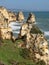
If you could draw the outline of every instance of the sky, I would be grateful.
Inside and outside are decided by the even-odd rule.
[[[49,0],[0,0],[0,6],[3,6],[9,9],[18,9],[25,10],[38,11],[49,11]]]

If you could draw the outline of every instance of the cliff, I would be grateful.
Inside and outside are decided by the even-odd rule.
[[[21,58],[23,57],[23,60],[25,58],[25,59],[29,59],[29,60],[31,59],[33,61],[35,62],[43,61],[46,65],[49,65],[49,49],[48,49],[48,43],[46,39],[44,36],[43,32],[34,24],[35,23],[35,15],[31,13],[29,15],[27,20],[26,23],[23,23],[20,30],[20,34],[19,34],[18,41],[20,38],[23,42],[20,42],[18,43],[18,42],[15,42],[15,44],[12,44],[12,47],[11,44],[8,43],[7,45],[9,45],[9,46],[6,46],[6,44],[8,42],[4,43],[4,45],[2,46],[6,47],[5,49],[3,48],[3,50],[2,50],[2,48],[0,47],[2,51],[0,51],[1,52],[1,56],[2,56],[2,52],[4,50],[5,51],[7,52],[8,51],[7,55],[5,54],[6,56],[3,56],[8,58],[8,60],[10,59],[7,56],[9,56],[10,57],[11,56],[12,58],[11,59],[13,59],[13,57],[17,57],[18,60],[18,57],[21,55],[22,56]],[[17,41],[17,39],[13,36],[13,34],[12,34],[12,28],[11,28],[8,26],[9,23],[13,21],[16,21],[17,20],[18,22],[22,22],[24,20],[24,16],[22,12],[20,12],[17,14],[17,16],[15,15],[16,14],[7,10],[6,8],[3,7],[0,7],[0,39],[8,39],[9,40],[12,39],[13,40],[14,39],[14,42],[16,40]],[[21,50],[20,53],[19,53],[19,49]],[[22,59],[19,59],[19,61],[22,60]],[[12,50],[13,54],[11,53]],[[11,53],[11,55],[9,53]],[[13,47],[13,46],[15,46]],[[8,48],[6,49],[6,48]],[[13,48],[11,49],[11,48]],[[15,49],[17,49],[15,50]],[[20,54],[18,55],[18,54]],[[14,55],[12,56],[12,55]],[[8,41],[9,42],[9,41]],[[17,44],[16,44],[17,43]],[[17,47],[17,48],[16,48]],[[9,49],[10,48],[10,49]],[[14,50],[13,50],[14,49]],[[9,50],[9,51],[8,51]],[[16,52],[17,51],[17,52]],[[16,53],[15,53],[16,52]],[[4,53],[3,53],[4,54]],[[9,54],[9,55],[8,54]],[[10,56],[9,55],[10,55]],[[15,59],[15,58],[14,58]],[[7,59],[6,60],[7,60]]]
[[[2,18],[9,20],[6,22],[16,21],[16,14],[6,9],[5,7],[1,6],[0,7],[0,14],[1,12],[2,16],[5,16]]]
[[[46,65],[49,65],[49,49],[48,49],[48,43],[45,37],[44,37],[44,35],[41,30],[34,24],[35,20],[31,19],[32,17],[29,18],[29,19],[28,18],[26,23],[22,25],[20,32],[21,38],[24,42],[23,44],[18,45],[18,47],[20,47],[23,48],[23,52],[25,52],[26,50],[28,51],[26,52],[27,54],[26,54],[27,56],[24,55],[23,57],[27,58],[26,57],[30,57],[28,59],[31,59],[36,62],[42,61],[45,62]],[[28,22],[28,20],[30,21]],[[30,16],[30,15],[29,15]],[[27,52],[28,52],[28,53]]]

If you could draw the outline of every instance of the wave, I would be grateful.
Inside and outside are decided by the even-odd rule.
[[[47,36],[49,36],[49,31],[44,31],[44,35]]]
[[[13,31],[13,33],[19,34],[21,32],[19,31]]]
[[[19,30],[21,28],[21,24],[23,23],[16,22],[12,22],[8,25],[13,29],[11,30]]]
[[[17,22],[12,22],[8,25],[11,26],[18,25],[22,25],[23,23],[22,22],[20,23],[16,21]]]
[[[17,30],[18,28],[18,30],[22,27],[20,26],[9,26],[13,29],[11,30]]]

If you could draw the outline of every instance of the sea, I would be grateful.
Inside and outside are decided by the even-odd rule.
[[[34,14],[36,19],[36,23],[35,24],[39,27],[42,32],[44,32],[44,36],[46,37],[48,42],[49,42],[49,11],[37,11],[33,12],[32,11],[26,12],[27,11],[23,12],[25,17],[25,20],[22,22],[25,22],[26,21],[28,17],[30,12],[31,12]],[[19,34],[20,32],[21,24],[23,23],[14,23],[14,22],[10,24],[11,28],[12,26],[13,32],[15,36]],[[18,22],[18,21],[17,20],[17,22]]]

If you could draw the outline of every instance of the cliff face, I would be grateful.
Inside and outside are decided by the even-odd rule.
[[[4,39],[11,39],[11,35],[12,29],[10,28],[0,28],[1,38]]]
[[[11,35],[12,29],[9,27],[9,23],[12,21],[16,21],[16,17],[15,13],[9,11],[5,8],[1,6],[0,7],[0,28],[1,38],[4,39],[11,39]]]
[[[26,46],[23,48],[25,49],[26,48],[28,50],[29,54],[26,55],[28,55],[30,59],[32,59],[36,62],[41,61],[41,60],[45,62],[46,65],[49,65],[49,54],[48,43],[44,36],[44,35],[40,30],[38,27],[37,28],[33,22],[34,20],[31,21],[29,17],[30,22],[27,21],[27,23],[23,24],[20,31],[20,34],[24,42],[23,45],[21,43],[20,47]],[[25,51],[24,49],[23,51]]]
[[[12,12],[7,10],[7,9],[1,6],[0,7],[0,12],[2,15],[3,17],[4,15],[4,19],[8,19],[8,22],[15,21],[16,21],[16,17],[15,13]]]
[[[22,48],[23,46],[23,51],[26,51],[26,49],[29,53],[27,53],[27,55],[29,58],[30,59],[31,59],[36,62],[41,61],[41,60],[45,62],[47,64],[45,65],[49,65],[49,54],[48,43],[44,36],[44,35],[40,30],[34,23],[35,23],[35,16],[31,13],[30,13],[28,18],[26,22],[27,23],[25,23],[22,25],[20,30],[20,34],[19,34],[21,39],[24,41],[23,45],[21,44],[18,46]],[[12,35],[12,33],[11,35],[12,29],[7,25],[12,21],[16,21],[16,20],[20,22],[22,22],[24,20],[24,16],[22,12],[20,12],[17,14],[17,18],[16,16],[13,12],[9,12],[6,8],[2,7],[0,7],[0,38],[5,39],[11,39],[11,36],[13,40],[14,39],[15,41],[15,39]],[[25,52],[25,53],[26,53],[27,52]],[[24,49],[25,49],[25,50],[24,50]]]
[[[16,14],[10,11],[8,11],[9,17],[9,21],[12,22],[17,20]]]
[[[4,17],[2,13],[0,13],[0,26],[3,25],[4,19]]]
[[[1,6],[0,7],[0,13],[2,13],[5,18],[9,19],[9,17],[7,9]]]

